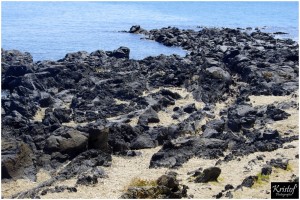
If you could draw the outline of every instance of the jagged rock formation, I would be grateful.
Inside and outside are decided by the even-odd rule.
[[[266,124],[289,118],[283,107],[297,108],[297,102],[282,106],[274,105],[253,107],[249,102],[249,95],[290,95],[298,89],[299,64],[298,55],[299,48],[297,43],[291,40],[275,39],[272,35],[258,31],[249,33],[234,29],[205,28],[199,31],[191,30],[182,30],[171,27],[147,31],[138,26],[133,26],[128,33],[143,34],[148,39],[156,41],[168,46],[179,46],[188,51],[184,58],[176,55],[166,56],[148,57],[142,60],[129,60],[130,50],[124,46],[114,51],[77,52],[67,54],[64,58],[57,61],[43,61],[33,62],[31,55],[14,50],[2,50],[1,76],[2,94],[1,122],[2,152],[2,179],[17,179],[23,177],[28,177],[34,180],[37,170],[43,168],[53,171],[67,162],[72,161],[54,180],[78,177],[85,184],[89,176],[93,178],[95,170],[102,166],[110,166],[111,154],[129,155],[132,150],[155,147],[159,145],[163,145],[160,151],[152,156],[149,167],[179,167],[190,158],[196,156],[209,159],[223,157],[225,162],[239,156],[259,151],[271,151],[281,147],[286,142],[299,139],[295,136],[280,136],[277,131],[266,128]],[[216,103],[224,102],[233,98],[233,104],[219,113],[214,113]],[[192,95],[186,97],[172,89],[179,88]],[[194,101],[187,105],[179,105],[179,101],[186,101],[191,97]],[[168,123],[161,118],[161,113],[167,113],[170,118]],[[211,119],[207,124],[200,124],[205,117]],[[29,193],[24,196],[34,197],[34,193]],[[223,155],[225,150],[230,151],[229,155]],[[221,119],[213,119],[220,114]]]

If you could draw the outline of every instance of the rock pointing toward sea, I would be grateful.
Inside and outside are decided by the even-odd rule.
[[[178,46],[188,51],[184,58],[177,55],[149,57],[142,60],[130,60],[130,48],[121,47],[113,51],[104,51],[100,50],[90,53],[83,51],[68,54],[58,61],[43,61],[33,62],[31,54],[15,50],[2,50],[1,76],[2,94],[1,120],[2,182],[7,182],[23,178],[27,178],[33,181],[37,179],[36,174],[41,169],[49,171],[52,175],[50,180],[34,188],[13,195],[14,198],[37,198],[48,193],[60,191],[77,192],[79,185],[93,185],[110,176],[104,172],[110,169],[115,155],[133,157],[143,156],[137,150],[161,146],[160,150],[154,154],[149,162],[149,168],[157,168],[161,167],[178,169],[192,158],[219,159],[219,163],[225,163],[258,152],[270,152],[282,148],[285,144],[299,139],[297,134],[285,135],[268,125],[286,120],[291,116],[285,109],[298,109],[298,103],[294,101],[285,104],[253,105],[250,101],[250,95],[271,95],[275,96],[296,95],[299,85],[299,45],[291,40],[274,39],[273,35],[256,30],[250,33],[236,29],[222,28],[204,28],[199,31],[181,29],[170,27],[148,31],[135,24],[127,34],[139,34],[146,39],[153,40],[167,46]],[[181,186],[175,176],[161,174],[156,186],[149,188],[135,188],[128,191],[121,197],[128,198],[138,197],[173,198],[187,197],[189,191],[186,186]],[[216,181],[224,171],[216,166],[207,169],[196,179],[196,183]],[[51,188],[56,182],[76,178],[76,186]],[[253,178],[243,181],[242,186],[251,187],[257,179]],[[270,166],[280,166],[284,164],[276,160],[270,160]],[[265,167],[262,172],[268,176],[272,171],[272,167]],[[218,103],[229,105],[221,109],[217,108]],[[173,186],[164,184],[173,180]],[[159,191],[159,195],[154,195],[152,190]]]

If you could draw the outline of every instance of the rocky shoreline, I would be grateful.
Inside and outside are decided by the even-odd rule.
[[[145,161],[149,170],[170,169],[167,173],[158,174],[157,181],[151,182],[140,180],[143,185],[133,185],[116,198],[200,198],[196,195],[189,193],[189,188],[194,188],[186,180],[201,185],[220,181],[217,177],[222,176],[225,166],[257,153],[262,154],[252,161],[262,167],[260,174],[270,176],[273,170],[279,168],[288,171],[292,159],[284,155],[267,158],[263,155],[281,150],[290,154],[299,163],[298,147],[299,129],[297,119],[299,115],[298,88],[299,69],[298,44],[291,40],[275,39],[273,35],[256,30],[249,33],[237,29],[221,28],[204,28],[199,31],[186,30],[170,27],[148,31],[137,25],[124,34],[140,34],[145,39],[153,40],[167,46],[178,46],[188,51],[184,58],[177,55],[149,57],[142,60],[129,59],[130,49],[121,47],[113,51],[78,52],[67,54],[64,58],[57,61],[43,61],[33,62],[31,54],[13,50],[2,50],[2,75],[1,139],[2,185],[6,186],[19,179],[28,179],[35,182],[39,171],[44,170],[49,173],[49,179],[27,190],[11,192],[3,198],[42,198],[52,193],[80,193],[81,187],[93,187],[111,176],[107,171],[114,167],[115,156],[130,159],[142,159],[144,149],[159,148]],[[261,179],[256,174],[252,174],[236,185],[226,187],[207,198],[234,198],[235,191],[245,187],[250,188]],[[189,177],[180,180],[180,170],[193,159],[204,159],[206,163],[215,162],[211,166],[189,169]],[[77,182],[71,186],[54,186],[58,183],[73,179]],[[295,165],[292,177],[288,177],[285,181],[297,179],[299,166]],[[257,102],[259,95],[266,99],[271,96],[274,101],[263,103]],[[289,123],[291,119],[296,119],[296,125],[292,128]]]

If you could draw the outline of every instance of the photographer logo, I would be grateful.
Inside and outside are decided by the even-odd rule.
[[[298,182],[272,182],[271,185],[271,198],[274,199],[298,199],[299,197],[299,186]]]

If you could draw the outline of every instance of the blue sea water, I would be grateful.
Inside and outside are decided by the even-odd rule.
[[[121,46],[128,46],[131,50],[130,57],[136,59],[141,59],[147,56],[154,55],[165,54],[169,55],[175,53],[181,55],[185,55],[185,51],[179,48],[174,48],[166,47],[155,42],[147,40],[140,40],[142,36],[118,32],[124,30],[128,30],[133,25],[139,24],[146,29],[160,28],[168,26],[174,26],[185,29],[197,29],[197,26],[242,28],[251,27],[266,27],[265,32],[272,32],[280,31],[290,33],[283,36],[298,41],[298,20],[299,16],[298,7],[298,2],[2,2],[2,48],[7,49],[16,49],[29,52],[33,55],[34,60],[55,60],[63,58],[66,53],[84,50],[90,52],[94,51],[98,49],[105,50],[113,50]]]

